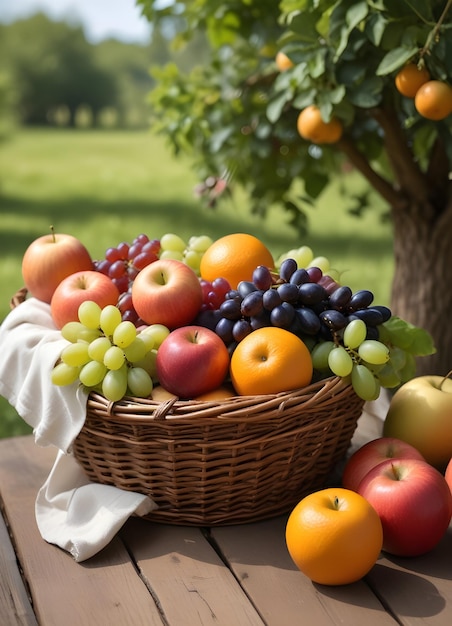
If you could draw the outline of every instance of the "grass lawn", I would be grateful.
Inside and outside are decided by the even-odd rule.
[[[94,258],[102,258],[106,248],[144,232],[153,238],[174,231],[185,239],[194,234],[207,234],[215,238],[231,232],[250,232],[261,238],[276,256],[290,249],[305,244],[312,247],[316,255],[327,256],[334,267],[344,272],[343,279],[352,289],[369,288],[375,292],[375,301],[388,305],[393,266],[390,225],[380,222],[381,202],[375,198],[375,211],[367,211],[363,219],[356,219],[347,213],[348,203],[338,195],[338,185],[334,185],[309,212],[310,232],[303,240],[291,228],[284,213],[273,208],[265,219],[250,215],[243,192],[215,210],[204,208],[193,195],[193,187],[198,181],[187,160],[175,160],[163,140],[145,132],[47,130],[36,129],[20,131],[7,143],[0,145],[0,240],[2,261],[0,267],[0,321],[9,312],[9,298],[21,285],[21,258],[28,244],[54,226],[56,231],[70,233],[82,240]],[[0,398],[0,437],[30,431],[4,399]],[[347,175],[346,179],[352,190],[364,184],[356,175]]]

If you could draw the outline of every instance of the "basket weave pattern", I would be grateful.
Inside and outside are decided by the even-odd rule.
[[[293,392],[259,397],[237,397],[216,402],[169,401],[162,403],[147,399],[127,398],[112,404],[101,395],[92,392],[88,398],[86,423],[74,444],[74,454],[91,480],[146,494],[160,506],[148,516],[152,520],[176,524],[205,525],[241,523],[263,519],[287,512],[306,494],[323,486],[334,465],[344,456],[354,432],[363,404],[350,387],[335,377]]]

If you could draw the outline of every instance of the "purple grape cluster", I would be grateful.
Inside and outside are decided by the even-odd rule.
[[[319,341],[334,339],[354,319],[363,319],[367,328],[367,339],[379,339],[378,326],[391,317],[391,312],[386,306],[372,305],[374,297],[372,291],[362,290],[353,293],[350,287],[340,285],[332,278],[317,267],[299,268],[296,261],[288,257],[282,263],[277,274],[264,266],[258,266],[254,271],[251,281],[242,281],[237,288],[227,292],[223,301],[215,311],[202,311],[196,322],[214,330],[231,350],[250,333],[258,328],[272,326],[283,328],[295,334],[312,346]]]

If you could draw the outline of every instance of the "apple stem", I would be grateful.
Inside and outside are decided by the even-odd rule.
[[[54,226],[52,225],[50,225],[50,230],[52,235],[53,241],[54,244],[56,241]]]
[[[442,387],[446,379],[448,379],[452,374],[452,370],[450,370],[443,378],[439,386],[439,390],[442,390]]]

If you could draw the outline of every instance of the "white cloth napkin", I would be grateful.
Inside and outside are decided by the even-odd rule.
[[[49,305],[34,298],[29,298],[10,313],[0,326],[0,395],[4,396],[28,425],[32,426],[36,443],[41,446],[54,446],[58,449],[57,458],[49,476],[37,495],[35,510],[37,524],[42,537],[71,553],[75,560],[80,562],[91,557],[108,544],[127,519],[133,514],[144,515],[156,507],[152,500],[144,495],[90,482],[71,452],[72,443],[79,433],[85,421],[87,394],[78,383],[64,387],[57,387],[50,382],[51,371],[67,342],[53,323]]]

